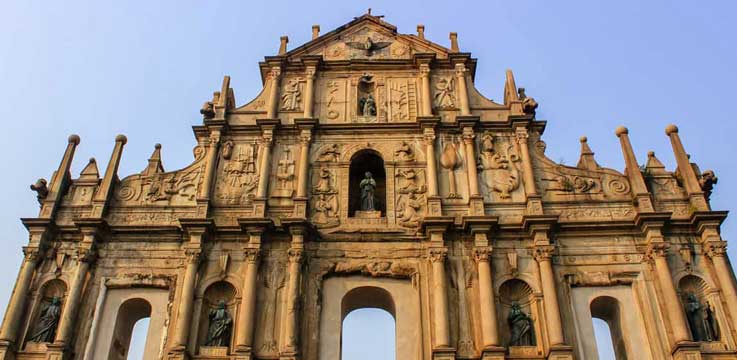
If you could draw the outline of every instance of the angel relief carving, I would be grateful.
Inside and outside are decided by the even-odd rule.
[[[438,79],[435,85],[434,104],[435,108],[443,110],[456,109],[455,85],[455,80],[451,77],[445,77]]]
[[[195,160],[192,164],[182,170],[171,172],[164,172],[160,164],[150,169],[148,168],[139,174],[130,176],[122,180],[115,194],[115,198],[123,205],[194,205],[197,192],[201,183],[204,170],[204,147],[198,145],[194,150]]]
[[[520,187],[520,176],[518,166],[520,159],[513,143],[505,142],[506,143],[495,144],[495,137],[487,131],[482,137],[479,161],[478,167],[482,174],[483,184],[492,191],[498,193],[500,198],[507,199],[511,197],[511,193]]]
[[[258,154],[258,146],[255,142],[251,144],[240,144],[232,145],[231,150],[223,153],[223,161],[220,166],[223,175],[217,177],[216,190],[216,200],[222,204],[231,205],[250,204],[255,194],[259,179],[256,169],[256,161]],[[227,159],[224,155],[228,155]]]
[[[318,178],[312,189],[312,222],[319,227],[324,228],[331,227],[339,225],[340,221],[338,215],[338,192],[335,186],[335,174],[330,170],[326,168],[321,168],[318,173]]]

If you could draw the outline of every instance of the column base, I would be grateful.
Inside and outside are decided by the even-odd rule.
[[[675,360],[701,360],[702,358],[700,348],[701,348],[700,343],[694,342],[682,342],[675,345],[672,351],[672,358]]]
[[[429,196],[427,200],[428,205],[428,209],[427,212],[428,216],[442,216],[442,203],[441,205],[442,200],[441,197],[437,196]]]
[[[528,196],[526,206],[526,215],[540,215],[544,214],[541,197],[537,196]]]
[[[294,206],[293,215],[291,215],[295,218],[307,218],[307,209],[308,199],[306,198],[294,198],[293,203],[294,201]]]
[[[72,357],[68,355],[67,347],[62,343],[54,343],[52,344],[46,344],[46,349],[45,360],[65,360]]]
[[[484,207],[483,196],[477,195],[475,195],[470,197],[469,204],[469,214],[473,216],[483,216],[484,214]]]
[[[435,360],[454,360],[456,359],[455,354],[455,349],[450,347],[440,347],[433,349],[432,355],[432,359]]]
[[[0,360],[15,360],[15,352],[13,348],[11,343],[7,341],[0,341]]]
[[[283,352],[279,354],[279,360],[299,360],[299,357],[297,353],[295,352]]]
[[[505,358],[505,348],[501,347],[488,347],[482,350],[482,355],[481,360],[504,360]]]
[[[574,356],[573,355],[573,347],[564,345],[552,346],[549,353],[547,359],[552,360],[573,360]]]
[[[252,353],[252,348],[249,346],[240,345],[235,347],[234,354],[234,360],[251,360],[253,356]]]
[[[262,218],[265,217],[267,199],[263,198],[255,198],[257,199],[253,199],[253,216],[258,218]]]
[[[166,358],[168,360],[189,360],[192,358],[191,357],[185,347],[177,347],[177,348],[171,349],[168,354]]]

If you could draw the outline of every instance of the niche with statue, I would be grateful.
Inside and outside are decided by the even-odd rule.
[[[384,217],[386,213],[386,178],[383,160],[379,154],[371,150],[363,150],[352,157],[349,172],[349,216],[360,218],[377,218]]]
[[[218,281],[207,288],[204,295],[202,305],[202,311],[200,317],[200,355],[207,356],[227,356],[231,347],[232,337],[237,306],[236,291],[234,287],[229,283],[225,281]]]
[[[373,78],[373,75],[367,74],[363,74],[359,80],[357,87],[357,113],[358,117],[363,119],[363,122],[370,122],[376,119],[377,114],[376,89],[376,85]]]

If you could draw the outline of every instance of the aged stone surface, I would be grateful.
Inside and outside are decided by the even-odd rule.
[[[281,37],[279,52],[259,62],[264,90],[248,103],[238,105],[228,76],[201,109],[202,123],[194,126],[196,141],[191,166],[165,172],[161,145],[156,145],[142,172],[121,177],[117,172],[127,138],[116,137],[109,162],[101,173],[93,158],[77,178],[69,170],[80,137],[70,136],[55,175],[31,186],[41,206],[37,217],[22,219],[30,237],[0,333],[0,359],[126,359],[133,324],[142,317],[152,318],[143,359],[339,360],[342,321],[351,310],[374,306],[390,312],[396,320],[397,359],[596,359],[592,317],[609,323],[616,354],[621,359],[737,359],[737,290],[719,230],[727,212],[711,210],[708,197],[719,196],[715,172],[692,165],[675,126],[666,129],[678,166],[668,170],[651,151],[642,167],[637,161],[626,127],[616,128],[626,166],[624,173],[599,165],[585,136],[581,138],[581,155],[576,167],[557,163],[546,157],[543,135],[547,122],[535,118],[539,104],[516,84],[512,72],[507,70],[502,100],[493,101],[480,94],[475,85],[477,60],[462,50],[457,33],[450,33],[448,47],[427,40],[422,24],[416,34],[399,34],[396,27],[369,12],[326,34],[313,26],[311,41],[290,51],[287,37]]]

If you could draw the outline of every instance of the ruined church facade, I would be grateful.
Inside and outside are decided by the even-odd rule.
[[[585,138],[581,138],[581,155],[576,167],[550,161],[542,136],[547,122],[535,118],[537,102],[516,85],[511,70],[506,73],[503,100],[486,99],[474,88],[477,60],[459,49],[457,35],[451,32],[449,48],[427,40],[421,25],[415,34],[400,34],[392,24],[368,13],[324,35],[314,26],[312,40],[292,50],[283,36],[278,54],[259,63],[264,90],[247,104],[237,104],[229,77],[202,107],[203,122],[193,127],[196,139],[191,166],[166,172],[158,144],[141,173],[122,176],[117,171],[127,138],[118,136],[103,172],[93,158],[76,178],[69,169],[80,137],[70,136],[60,164],[49,181],[41,179],[32,186],[41,205],[38,217],[21,219],[30,234],[24,257],[0,332],[0,359],[126,359],[134,323],[150,317],[144,359],[340,360],[342,320],[353,310],[369,307],[387,310],[395,319],[397,360],[445,359],[597,359],[592,318],[608,322],[617,359],[737,359],[737,289],[719,228],[727,213],[710,209],[709,199],[717,177],[691,163],[675,126],[668,126],[662,139],[671,143],[678,167],[669,171],[651,151],[640,166],[625,127],[616,128],[626,166],[623,172],[599,166]]]

